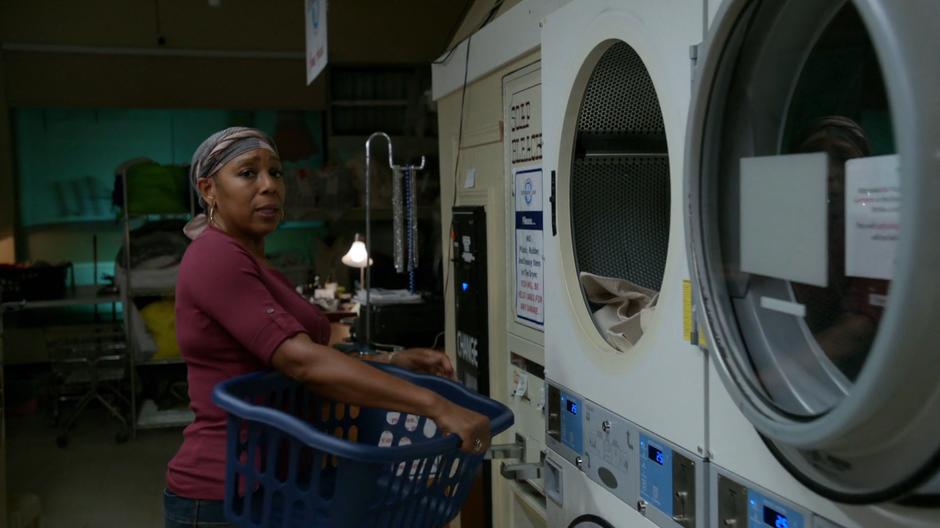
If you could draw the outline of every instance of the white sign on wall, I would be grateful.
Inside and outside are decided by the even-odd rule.
[[[900,232],[900,180],[897,154],[849,160],[846,164],[845,177],[846,276],[891,280],[893,276],[896,248]]]
[[[531,168],[514,171],[515,191],[515,269],[516,317],[521,323],[541,329],[544,323],[543,256],[542,168]]]
[[[307,76],[306,80],[308,85],[325,69],[327,62],[327,0],[305,0],[305,17],[306,51],[305,59]]]
[[[510,151],[510,165],[513,177],[514,221],[515,321],[541,331],[544,323],[543,254],[543,210],[541,102],[540,84],[513,93],[510,102],[508,120]]]

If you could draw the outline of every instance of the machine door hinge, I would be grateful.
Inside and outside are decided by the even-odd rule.
[[[698,62],[699,52],[701,46],[701,42],[700,44],[691,45],[689,48],[689,53],[691,73],[690,78],[691,83],[694,87],[696,76],[696,70]]]
[[[556,171],[552,169],[551,174],[551,189],[550,194],[551,214],[552,236],[557,236],[556,211]]]

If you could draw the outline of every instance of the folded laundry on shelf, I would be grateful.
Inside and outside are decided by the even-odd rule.
[[[370,296],[369,301],[375,305],[386,304],[418,303],[422,302],[422,296],[418,293],[412,293],[405,289],[392,289],[372,288],[368,291]],[[365,290],[360,289],[353,300],[361,304],[366,304],[366,297]]]

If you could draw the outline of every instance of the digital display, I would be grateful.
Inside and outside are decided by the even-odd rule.
[[[648,455],[649,459],[655,461],[658,465],[663,465],[665,461],[663,452],[659,449],[650,444],[648,447]]]
[[[784,515],[764,505],[763,510],[764,523],[768,526],[775,528],[789,528],[789,522],[787,516]]]
[[[567,410],[573,415],[577,415],[578,411],[578,403],[572,400],[567,400]]]

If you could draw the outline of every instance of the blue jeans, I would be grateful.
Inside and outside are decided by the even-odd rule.
[[[165,528],[229,528],[233,526],[225,519],[223,501],[190,499],[178,496],[166,489],[163,496],[165,521]]]

